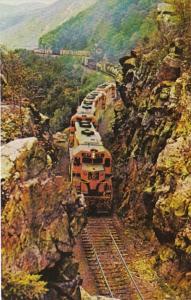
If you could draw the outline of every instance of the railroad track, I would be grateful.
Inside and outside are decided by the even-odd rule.
[[[115,220],[110,218],[105,217],[95,218],[92,217],[88,219],[88,223],[81,236],[83,247],[90,267],[94,275],[99,294],[113,298],[123,300],[145,300],[134,277],[134,274],[130,270],[127,261],[129,257],[122,239],[120,238],[115,226]]]

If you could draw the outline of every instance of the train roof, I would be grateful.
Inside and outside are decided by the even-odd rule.
[[[77,110],[77,114],[93,115],[94,115],[94,114],[96,110],[96,108],[94,106],[89,108],[87,108],[89,107],[85,108],[81,105],[82,106],[79,106]]]
[[[97,91],[93,91],[88,94],[89,95],[98,95],[100,93]]]
[[[113,82],[105,82],[107,83],[100,84],[97,88],[97,89],[102,88],[106,88],[111,86],[115,86],[115,83]]]
[[[87,116],[87,114],[83,112],[78,112],[80,113],[75,113],[77,114],[73,115],[71,119],[73,119],[79,116],[80,117],[86,117],[90,119],[96,117],[92,114],[88,114]]]
[[[76,147],[73,147],[72,150],[72,154],[73,156],[81,152],[92,152],[90,151],[94,150],[98,152],[105,152],[109,153],[107,149],[102,145],[97,146],[89,144],[89,145],[83,144],[85,145],[80,145]]]
[[[103,93],[105,95],[104,91],[95,90],[91,92],[86,96],[86,98],[91,99],[98,97],[103,96]]]
[[[90,123],[91,125],[91,127],[87,129],[81,126],[80,123],[81,122],[75,122],[75,127],[76,129],[75,134],[78,141],[79,145],[86,145],[99,146],[103,146],[100,134],[96,131],[92,123]]]

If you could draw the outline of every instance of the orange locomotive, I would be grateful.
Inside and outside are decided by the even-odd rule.
[[[112,207],[112,158],[110,153],[103,145],[100,134],[96,130],[98,127],[98,122],[103,111],[116,97],[116,87],[114,83],[107,83],[102,85],[101,85],[94,91],[88,94],[77,109],[77,113],[71,118],[70,127],[70,171],[72,184],[76,189],[78,194],[83,194],[85,197],[86,203],[90,211],[94,211],[101,212],[110,211]]]
[[[108,150],[106,150],[102,143],[101,138],[99,134],[95,129],[92,123],[87,121],[83,121],[79,122],[75,122],[74,146],[70,149],[71,169],[71,180],[76,189],[78,194],[84,194],[87,205],[90,211],[92,210],[100,212],[101,211],[110,211],[112,203],[112,160],[111,155]],[[89,128],[86,127],[89,123]]]

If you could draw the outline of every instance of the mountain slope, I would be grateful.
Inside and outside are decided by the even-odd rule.
[[[39,37],[49,31],[78,13],[82,10],[87,8],[87,7],[95,2],[95,0],[86,0],[88,1],[80,0],[71,0],[69,5],[67,0],[59,0],[54,3],[48,6],[41,8],[39,8],[30,13],[31,14],[26,13],[27,10],[25,9],[25,14],[22,14],[14,20],[12,15],[9,19],[13,22],[9,22],[6,27],[5,25],[0,27],[1,43],[5,44],[10,48],[32,48],[37,47]]]
[[[40,45],[43,47],[61,48],[78,49],[89,48],[100,47],[109,55],[113,54],[118,55],[123,54],[124,49],[131,48],[140,36],[147,36],[152,31],[154,26],[153,21],[147,17],[151,9],[157,2],[157,0],[126,0],[122,1],[118,0],[106,0],[104,1],[98,0],[95,5],[80,13],[51,32],[43,36],[40,40]]]
[[[7,30],[7,29],[17,25],[19,23],[20,23],[28,18],[40,9],[42,9],[47,5],[45,5],[41,3],[28,3],[20,5],[9,5],[0,3],[0,31]]]

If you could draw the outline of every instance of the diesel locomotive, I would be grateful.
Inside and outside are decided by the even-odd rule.
[[[112,196],[113,192],[112,183],[112,158],[110,153],[104,146],[100,135],[98,131],[99,117],[107,107],[116,97],[116,87],[114,83],[106,83],[97,87],[97,89],[86,96],[77,110],[76,114],[71,118],[70,125],[69,149],[70,153],[70,173],[72,185],[74,186],[78,194],[83,194],[89,211],[108,212],[112,209]]]

